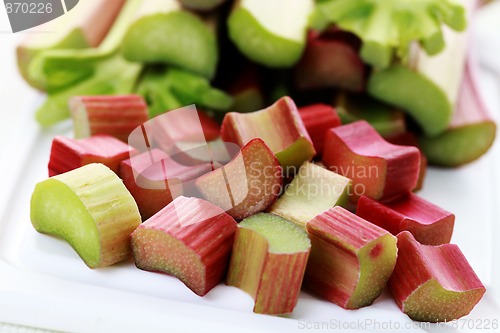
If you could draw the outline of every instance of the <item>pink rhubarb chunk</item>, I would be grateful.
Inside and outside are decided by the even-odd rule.
[[[102,96],[78,96],[71,98],[69,103],[71,113],[74,123],[75,138],[81,138],[99,134],[107,134],[115,137],[127,143],[130,134],[133,130],[148,120],[148,112],[147,105],[142,96],[136,95],[132,95],[112,96],[104,95]]]
[[[385,230],[351,213],[340,206],[336,206],[317,216],[307,223],[306,228],[311,241],[311,253],[309,258],[304,280],[305,286],[332,302],[346,309],[355,309],[369,305],[379,296],[393,271],[397,255],[396,238]]]
[[[321,155],[323,149],[326,133],[328,129],[340,126],[341,124],[341,120],[333,107],[325,104],[315,104],[303,107],[298,109],[300,115],[306,129],[310,136],[317,154]]]
[[[353,180],[353,193],[350,200],[356,202],[362,194],[376,200],[389,200],[407,193],[416,187],[419,175],[420,163],[420,152],[416,147],[394,145],[389,143],[382,138],[370,124],[365,121],[359,121],[328,130],[326,137],[322,160],[327,168]]]
[[[123,180],[125,185],[135,199],[137,203],[143,219],[149,218],[168,204],[177,196],[191,194],[194,189],[194,180],[200,176],[213,170],[213,163],[208,163],[189,165],[183,165],[174,160],[164,152],[158,149],[154,149],[133,157],[121,163],[120,176]]]
[[[226,165],[201,177],[196,180],[196,187],[204,198],[223,209],[236,219],[241,219],[263,211],[267,208],[277,199],[282,187],[282,169],[277,159],[266,144],[261,139],[257,138],[249,141],[241,150],[239,154]]]
[[[226,114],[223,121],[221,129],[221,137],[224,141],[234,143],[242,147],[255,138],[261,138],[276,156],[287,173],[288,166],[294,171],[298,169],[304,161],[310,161],[316,153],[310,137],[299,114],[296,106],[293,100],[289,97],[283,97],[267,108],[262,110],[250,113],[241,113],[231,112]]]
[[[409,232],[405,231],[397,235],[399,249],[397,261],[393,274],[389,281],[389,286],[400,309],[414,320],[431,322],[450,321],[469,314],[485,293],[485,288],[458,247],[453,244],[444,244],[439,246],[421,245]]]
[[[182,196],[177,198],[171,203],[138,227],[131,236],[135,263],[138,268],[149,271],[161,272],[173,275],[180,279],[184,284],[199,296],[205,295],[221,281],[226,273],[227,267],[237,225],[235,220],[219,208],[204,200],[195,198],[187,198]]]
[[[444,210],[412,193],[389,202],[380,203],[365,196],[361,197],[358,202],[356,214],[361,217],[391,232],[394,236],[405,230],[411,232],[416,239],[422,244],[437,245],[449,243],[453,232],[455,216],[451,213]]]
[[[102,163],[118,174],[121,161],[129,158],[137,153],[134,148],[115,138],[107,135],[97,135],[88,138],[80,139],[72,139],[61,136],[57,136],[53,139],[52,144],[50,158],[48,166],[49,176],[50,177],[70,171],[91,163]]]

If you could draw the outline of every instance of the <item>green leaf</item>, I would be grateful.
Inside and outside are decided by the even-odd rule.
[[[466,19],[465,10],[458,0],[329,0],[318,3],[315,12],[311,18],[311,24],[316,27],[326,27],[325,21],[357,35],[363,42],[361,56],[365,62],[379,68],[384,68],[390,65],[394,53],[403,60],[407,59],[410,42],[418,41],[430,56],[438,53],[445,47],[441,29],[443,23],[455,30],[462,31],[466,29]]]

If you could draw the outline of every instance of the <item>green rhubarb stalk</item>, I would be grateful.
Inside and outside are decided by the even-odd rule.
[[[365,62],[379,68],[384,68],[390,65],[394,53],[403,59],[407,58],[408,47],[411,42],[417,41],[429,55],[437,54],[443,50],[445,45],[441,30],[442,22],[457,31],[463,31],[466,27],[465,9],[463,8],[461,0],[429,0],[425,1],[403,0],[332,0],[328,1],[321,1],[316,7],[315,11],[310,20],[311,25],[316,28],[323,29],[332,23],[343,29],[354,33],[363,41],[361,55]]]
[[[131,25],[124,38],[122,51],[125,58],[131,61],[143,63],[160,63],[179,67],[211,79],[214,76],[218,59],[218,52],[215,32],[197,16],[181,8],[177,1],[171,0],[152,0],[152,4],[144,3],[139,11],[143,11],[140,18]]]
[[[313,0],[290,0],[285,2],[279,1],[237,0],[228,19],[228,32],[231,39],[242,53],[255,62],[274,68],[284,68],[293,66],[300,58],[305,47],[306,41],[307,20],[314,7]]]
[[[29,75],[45,87],[49,93],[57,91],[91,77],[96,71],[96,66],[100,62],[113,56],[119,49],[124,36],[134,17],[137,9],[141,3],[141,0],[128,0],[124,6],[108,34],[99,47],[80,50],[68,49],[48,49],[41,52],[34,58],[28,68]]]
[[[110,0],[105,3],[100,1],[89,1],[81,4],[64,15],[39,27],[42,30],[51,32],[42,35],[38,34],[28,34],[26,38],[17,46],[16,50],[17,62],[20,73],[29,84],[35,88],[45,91],[47,87],[33,75],[28,69],[33,59],[41,52],[50,49],[76,49],[80,50],[88,48],[97,47],[106,35],[113,24],[125,1],[123,0]]]
[[[422,136],[419,141],[422,149],[431,164],[449,167],[457,167],[471,162],[477,159],[487,152],[494,142],[496,134],[496,125],[489,112],[478,90],[478,85],[474,67],[475,65],[469,57],[466,66],[464,76],[461,82],[461,87],[456,108],[448,129],[438,136],[434,137],[430,137]]]

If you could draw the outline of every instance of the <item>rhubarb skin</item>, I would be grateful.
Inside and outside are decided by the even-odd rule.
[[[71,98],[69,104],[71,113],[74,123],[74,128],[75,138],[82,138],[100,134],[107,134],[123,141],[127,142],[129,136],[133,130],[148,120],[148,114],[147,105],[142,96],[136,95],[129,95],[111,96],[104,95],[100,96],[78,96]]]
[[[137,202],[143,220],[147,219],[152,216],[179,196],[187,193],[191,194],[194,180],[200,176],[213,170],[211,163],[206,163],[194,165],[184,165],[177,162],[164,152],[158,149],[153,149],[121,162],[120,175],[125,185]]]
[[[420,153],[420,159],[421,163],[420,165],[419,176],[416,187],[411,191],[416,192],[423,188],[427,172],[428,164],[428,160],[426,156],[421,149],[417,137],[414,133],[410,132],[405,132],[387,137],[386,138],[387,141],[393,144],[400,145],[409,146],[413,146],[418,148]]]
[[[349,199],[349,194],[351,190],[351,180],[310,162],[305,162],[284,193],[270,208],[269,212],[282,217],[291,221],[304,229],[307,223],[317,215],[337,205],[346,205]]]
[[[130,158],[138,153],[136,149],[113,137],[106,135],[97,135],[88,138],[80,139],[72,139],[61,136],[57,136],[53,139],[48,167],[49,177],[64,173],[88,164],[95,163],[102,163],[118,174],[121,161]]]
[[[226,272],[237,225],[235,220],[219,208],[202,199],[182,197],[177,198],[171,203],[138,227],[132,234],[132,245],[136,266],[143,270],[167,273],[179,278],[186,286],[199,296],[204,296],[222,280]]]
[[[439,246],[423,245],[416,241],[410,232],[404,231],[397,235],[399,249],[397,261],[393,274],[389,281],[389,286],[400,309],[413,320],[433,322],[451,321],[462,317],[470,313],[474,307],[481,299],[486,290],[460,250],[456,244],[444,244]]]
[[[143,139],[144,129],[148,137],[143,140],[152,140],[155,147],[159,148],[172,155],[183,151],[179,148],[179,143],[186,142],[193,142],[201,144],[217,139],[220,133],[220,127],[218,123],[202,111],[196,110],[192,105],[167,112],[154,118],[145,124],[143,129],[137,130],[138,137],[133,140]]]
[[[137,206],[133,198],[115,173],[102,164],[94,163],[50,178],[37,184],[31,198],[31,220],[34,227],[38,232],[60,237],[68,242],[72,246],[88,267],[93,268],[105,267],[130,258],[132,254],[130,243],[130,234],[140,225],[141,220]]]
[[[295,80],[295,86],[300,90],[306,90],[330,88],[335,88],[344,89],[349,91],[360,92],[364,90],[366,83],[366,67],[361,59],[359,55],[360,41],[353,35],[338,29],[321,33],[315,31],[309,31],[306,48],[300,61],[296,66],[294,74]]]
[[[301,119],[294,101],[289,97],[283,97],[266,109],[250,113],[243,114],[232,112],[226,114],[223,121],[221,129],[221,138],[225,141],[237,144],[241,147],[254,138],[261,138],[269,147],[276,156],[285,170],[285,172],[297,170],[304,161],[309,161],[315,156],[316,152],[310,137]]]
[[[465,71],[460,90],[454,114],[448,129],[443,133],[436,137],[420,137],[419,142],[423,151],[431,164],[436,165],[450,167],[457,167],[471,162],[477,159],[487,152],[493,144],[496,134],[496,125],[491,116],[479,92],[476,74],[477,69],[473,59],[470,55],[466,61]]]
[[[227,284],[243,290],[249,294],[255,301],[253,312],[267,314],[283,314],[292,312],[297,303],[311,246],[306,233],[292,223],[280,217],[264,213],[260,213],[243,220],[239,225],[236,232],[227,278]]]
[[[321,155],[323,148],[327,129],[340,126],[342,123],[335,109],[329,105],[323,104],[314,104],[308,106],[302,107],[298,109],[300,116],[309,135],[314,145],[317,155]]]
[[[282,169],[276,157],[265,143],[259,137],[251,140],[243,147],[238,155],[224,166],[198,178],[195,183],[196,187],[203,198],[220,207],[237,220],[241,220],[251,215],[264,211],[277,199],[282,187]]]
[[[367,121],[359,121],[328,130],[326,137],[322,160],[327,168],[353,180],[353,189],[350,201],[356,203],[362,194],[376,200],[388,200],[393,199],[410,191],[416,187],[419,175],[420,161],[420,151],[414,147],[393,145],[384,140]]]
[[[430,245],[437,245],[449,243],[452,236],[455,218],[455,215],[442,209],[412,193],[393,201],[380,203],[365,196],[361,197],[358,202],[356,214],[361,217],[380,227],[389,231],[394,235],[406,230],[410,232],[416,239],[419,243]]]
[[[317,216],[307,223],[306,227],[311,241],[311,253],[309,258],[304,280],[304,285],[328,300],[346,309],[357,309],[371,304],[380,295],[393,271],[397,255],[396,238],[385,230],[353,214],[341,207],[337,206]]]

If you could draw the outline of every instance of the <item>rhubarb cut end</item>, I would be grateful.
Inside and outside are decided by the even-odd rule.
[[[154,229],[139,229],[133,233],[132,242],[135,263],[138,268],[144,270],[166,273],[175,276],[197,295],[204,296],[213,286],[206,288],[205,267],[196,252],[186,246],[183,242],[168,234]]]
[[[259,213],[243,220],[239,225],[241,228],[245,228],[253,231],[263,236],[269,244],[269,252],[279,254],[287,254],[308,251],[310,246],[310,242],[305,232],[297,226],[284,218],[272,214],[264,213]]]
[[[137,205],[128,191],[116,174],[104,165],[94,163],[48,179],[37,185],[31,199],[31,219],[33,225],[38,232],[54,235],[62,238],[68,242],[90,268],[104,267],[129,258],[131,254],[130,241],[130,234],[140,225],[141,221]]]
[[[237,230],[227,279],[227,284],[241,289],[248,293],[255,301],[254,312],[266,314],[282,314],[292,312],[297,302],[310,249],[310,242],[305,232],[292,223],[280,217],[271,214],[261,213],[242,220]]]
[[[347,204],[352,184],[351,180],[310,162],[305,162],[300,168],[298,173],[287,188],[285,192],[270,208],[269,212],[289,220],[305,230],[306,224],[317,215],[337,205],[343,206]]]
[[[88,266],[94,268],[98,266],[100,259],[100,251],[98,231],[94,221],[87,210],[84,205],[75,193],[65,184],[57,179],[51,178],[36,185],[34,192],[31,199],[31,220],[34,227],[38,232],[56,236],[66,240]],[[64,220],[56,217],[58,216],[64,216]]]
[[[455,320],[471,312],[474,307],[480,300],[485,292],[485,288],[458,247],[452,244],[445,244],[437,246],[423,245],[416,241],[412,234],[406,230],[397,235],[399,253],[394,271],[389,281],[389,286],[398,305],[404,313],[414,320],[434,322]]]
[[[178,278],[189,288],[199,296],[205,295],[221,281],[226,270],[229,257],[237,225],[235,220],[219,208],[202,199],[180,196],[152,217],[139,226],[131,235],[134,258],[137,267],[144,270],[170,274]]]
[[[372,304],[375,299],[381,294],[395,267],[397,255],[396,237],[388,233],[365,245],[358,253],[358,257],[360,268],[360,273],[358,283],[345,308],[350,309],[357,309]]]
[[[485,292],[485,288],[478,288],[461,292],[444,289],[435,279],[431,279],[422,285],[411,294],[402,304],[402,311],[414,320],[429,322],[445,322],[455,320],[469,314],[473,308],[481,299]]]

